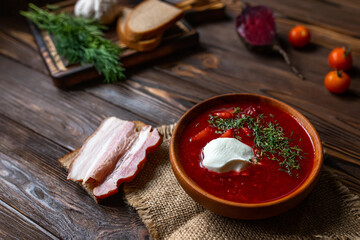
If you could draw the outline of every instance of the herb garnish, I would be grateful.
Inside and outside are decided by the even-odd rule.
[[[238,113],[242,110],[241,109],[240,107],[235,107],[233,111],[233,114]]]
[[[124,70],[119,63],[119,57],[122,51],[120,47],[111,41],[102,37],[103,33],[102,32],[106,27],[99,24],[93,20],[80,17],[76,17],[67,13],[62,12],[58,14],[51,13],[46,9],[44,10],[39,8],[33,4],[29,4],[30,11],[26,12],[22,11],[20,13],[34,22],[39,28],[47,31],[54,37],[55,45],[59,55],[63,56],[71,63],[92,64],[98,72],[104,75],[106,83],[114,82],[125,77],[123,73]]]
[[[300,169],[299,159],[304,159],[302,150],[297,146],[289,146],[292,139],[284,136],[283,130],[276,121],[273,123],[269,121],[266,125],[262,120],[268,116],[260,114],[255,118],[243,115],[240,118],[238,114],[233,118],[222,119],[217,116],[209,115],[209,124],[218,129],[225,131],[228,129],[240,129],[245,126],[250,129],[254,138],[254,142],[257,148],[261,150],[259,154],[257,154],[256,160],[259,161],[264,156],[268,157],[272,160],[278,161],[281,168],[279,170],[287,172],[292,177],[292,171]]]

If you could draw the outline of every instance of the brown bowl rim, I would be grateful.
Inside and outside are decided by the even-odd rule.
[[[218,95],[204,100],[191,108],[180,118],[173,131],[170,144],[170,155],[176,156],[174,144],[175,136],[181,124],[186,118],[188,114],[203,105],[215,99],[233,96],[249,96],[262,99],[267,99],[275,103],[289,108],[293,112],[297,113],[299,117],[296,117],[288,112],[298,123],[302,125],[305,130],[310,137],[311,141],[313,142],[314,152],[316,152],[316,145],[320,148],[318,152],[321,155],[315,155],[314,158],[319,160],[314,162],[313,168],[309,175],[299,187],[292,192],[284,196],[274,200],[266,202],[254,203],[244,203],[231,201],[220,198],[209,193],[204,190],[199,186],[186,174],[179,161],[179,159],[175,160],[175,157],[170,157],[170,161],[172,166],[186,183],[186,184],[190,186],[199,194],[216,202],[235,207],[252,208],[260,208],[272,206],[286,202],[296,196],[300,195],[309,188],[311,188],[312,183],[317,180],[323,163],[323,149],[320,138],[315,128],[306,117],[294,108],[287,104],[274,98],[258,94],[248,93],[230,93],[228,94]],[[307,125],[311,128],[314,135],[311,135],[307,129],[306,130],[302,121],[305,121]]]

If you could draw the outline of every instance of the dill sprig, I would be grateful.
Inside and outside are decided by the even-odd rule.
[[[249,116],[242,118],[237,117],[235,118],[225,118],[227,119],[220,118],[217,116],[209,115],[210,120],[208,122],[216,128],[221,129],[219,130],[225,131],[229,129],[242,128],[246,122],[248,118],[250,118]]]
[[[304,159],[302,149],[297,146],[291,146],[292,139],[284,136],[283,130],[278,123],[268,122],[266,125],[263,120],[266,116],[259,114],[256,119],[249,116],[243,116],[241,117],[237,114],[235,118],[220,118],[217,116],[209,115],[209,124],[218,129],[225,131],[228,129],[240,129],[246,126],[251,130],[254,137],[254,143],[261,151],[257,159],[258,162],[261,157],[268,157],[272,160],[275,160],[279,162],[280,170],[287,172],[291,177],[294,170],[300,169],[299,159]]]
[[[104,75],[106,83],[114,82],[125,77],[123,73],[124,70],[119,62],[119,57],[122,51],[122,49],[117,45],[109,40],[102,37],[102,31],[107,28],[97,23],[92,19],[88,19],[80,17],[76,17],[67,13],[62,12],[58,14],[51,13],[47,9],[43,10],[30,3],[28,7],[32,10],[27,12],[21,11],[20,13],[35,23],[39,28],[47,31],[54,37],[55,45],[59,55],[64,57],[71,63],[92,64],[98,72]]]

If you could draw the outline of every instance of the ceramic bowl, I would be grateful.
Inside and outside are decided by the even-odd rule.
[[[294,207],[302,201],[310,192],[314,187],[319,177],[320,170],[323,162],[323,154],[322,145],[318,133],[308,119],[296,110],[288,105],[275,99],[260,95],[252,94],[240,94],[228,94],[214,97],[206,100],[198,104],[185,113],[181,118],[174,130],[170,146],[170,159],[173,171],[178,181],[187,194],[195,201],[204,207],[220,215],[240,219],[259,219],[266,218],[280,214]],[[264,102],[282,110],[292,116],[302,125],[309,135],[313,143],[314,151],[314,164],[309,176],[295,191],[279,199],[263,203],[254,203],[254,204],[234,202],[222,199],[207,192],[201,188],[187,175],[182,167],[178,154],[181,136],[184,130],[193,119],[205,111],[217,105],[238,101],[243,99],[258,102]]]

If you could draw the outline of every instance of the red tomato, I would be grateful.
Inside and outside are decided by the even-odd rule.
[[[345,47],[340,47],[332,50],[328,57],[329,64],[331,68],[345,71],[351,68],[352,64],[352,57],[350,49]]]
[[[308,44],[310,40],[311,36],[310,31],[304,26],[297,26],[290,30],[288,37],[288,40],[292,46],[297,47],[302,47]]]
[[[330,71],[326,76],[324,82],[325,87],[331,92],[336,93],[342,93],[346,91],[349,88],[350,84],[350,77],[345,72],[339,71]]]

